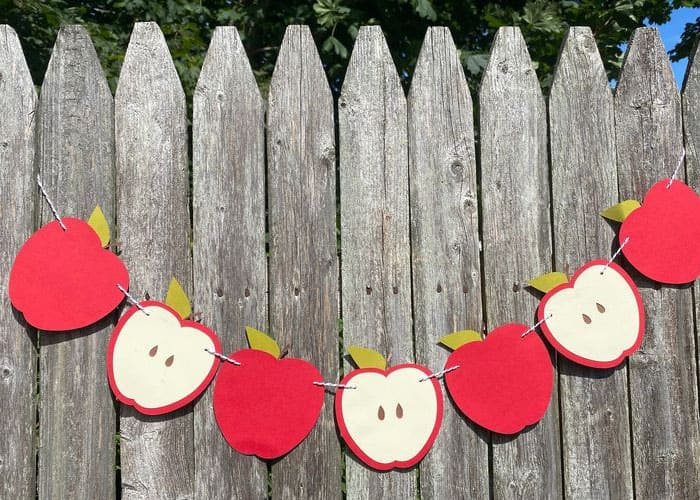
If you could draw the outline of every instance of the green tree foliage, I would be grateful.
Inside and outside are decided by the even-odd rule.
[[[672,61],[678,61],[684,58],[692,55],[692,51],[696,43],[700,43],[700,14],[696,19],[694,23],[686,23],[680,42],[669,52]],[[700,6],[700,0],[674,0],[673,3],[674,8],[685,7],[689,7],[691,8]]]
[[[238,29],[261,87],[265,92],[285,28],[288,24],[309,24],[312,30],[333,89],[338,92],[359,26],[366,24],[380,24],[384,31],[401,77],[407,83],[414,67],[426,28],[431,25],[444,25],[451,29],[472,88],[476,88],[488,58],[488,51],[495,32],[499,26],[516,25],[521,27],[543,86],[548,87],[561,41],[569,25],[591,25],[611,77],[616,77],[622,58],[620,43],[626,41],[634,28],[651,23],[661,24],[669,20],[672,10],[679,7],[700,5],[700,0],[676,0],[671,3],[665,0],[540,0],[496,2],[476,0],[233,0],[96,0],[0,0],[0,22],[12,25],[20,35],[34,80],[40,85],[59,26],[66,24],[84,24],[90,32],[111,86],[115,87],[130,32],[135,21],[156,21],[165,35],[187,94],[191,96],[214,27],[218,25],[235,25]],[[675,60],[687,56],[700,29],[700,20],[694,25],[688,25],[682,41],[671,53]]]

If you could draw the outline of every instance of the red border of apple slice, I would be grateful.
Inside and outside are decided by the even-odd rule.
[[[210,371],[202,382],[195,390],[185,397],[168,405],[155,408],[145,408],[138,404],[134,399],[126,397],[119,389],[114,378],[113,365],[113,358],[114,348],[118,337],[123,327],[134,314],[144,314],[138,307],[132,306],[120,319],[110,339],[107,351],[107,374],[110,386],[116,398],[123,404],[133,407],[141,413],[147,415],[161,415],[174,411],[187,405],[201,395],[214,378],[219,367],[220,361],[217,357],[212,356],[213,362]],[[215,352],[221,352],[221,344],[216,334],[209,328],[199,323],[189,320],[183,320],[176,310],[164,303],[157,301],[144,301],[139,303],[141,307],[158,306],[170,312],[179,322],[181,327],[191,327],[203,332],[211,339],[215,347]]]
[[[377,462],[361,450],[352,438],[345,424],[341,410],[344,391],[354,389],[341,389],[336,394],[334,406],[334,410],[339,431],[343,439],[352,452],[365,464],[379,471],[386,471],[394,469],[408,469],[419,463],[429,451],[438,435],[442,424],[444,408],[443,395],[439,382],[434,377],[423,381],[422,383],[431,383],[436,393],[437,407],[437,417],[433,430],[423,447],[412,459],[404,461],[395,461],[388,463]],[[377,373],[386,377],[394,371],[406,368],[414,368],[424,373],[427,377],[432,374],[425,366],[413,363],[400,364],[383,370],[373,367],[358,368],[351,371],[341,380],[340,385],[351,385],[351,379],[360,371],[364,373]]]
[[[541,325],[541,329],[547,340],[556,350],[559,353],[571,360],[582,365],[594,368],[604,369],[618,366],[624,359],[636,351],[642,343],[645,326],[645,319],[643,302],[637,287],[627,272],[616,263],[601,259],[597,259],[588,262],[581,267],[575,272],[570,281],[559,285],[547,292],[540,302],[537,312],[538,320],[543,321]],[[573,288],[578,276],[587,269],[597,265],[601,265],[606,266],[614,270],[623,277],[631,289],[635,297],[637,303],[639,314],[639,329],[636,342],[628,349],[624,350],[620,356],[611,361],[603,362],[588,359],[580,356],[570,351],[558,342],[549,329],[544,316],[544,312],[546,304],[551,297],[563,289],[569,288]]]

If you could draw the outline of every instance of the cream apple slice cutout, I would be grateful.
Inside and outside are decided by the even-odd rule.
[[[171,302],[177,309],[156,301],[145,301],[129,309],[119,321],[111,338],[107,355],[107,370],[110,386],[117,399],[124,404],[132,406],[142,413],[150,415],[164,414],[185,406],[201,394],[214,377],[220,360],[210,352],[221,352],[220,343],[215,333],[204,325],[181,318],[183,314],[189,315],[189,302],[184,306],[178,306],[183,302],[171,297],[183,296],[185,292],[172,294],[172,289],[181,290],[175,279],[166,302]]]
[[[628,356],[638,349],[642,341],[645,321],[643,305],[638,289],[628,274],[617,264],[603,260],[595,260],[587,263],[576,272],[570,281],[561,283],[547,291],[538,308],[538,320],[543,320],[542,330],[546,338],[560,354],[582,365],[597,368],[610,368],[618,365]]]
[[[341,385],[349,386],[336,392],[335,408],[336,418],[341,435],[356,457],[368,466],[378,470],[389,470],[395,468],[409,468],[417,464],[426,455],[436,438],[441,424],[443,412],[443,401],[441,389],[435,378],[428,378],[430,371],[424,366],[408,363],[387,368],[385,359],[378,353],[367,349],[353,347],[348,350],[359,368],[352,371],[341,380]]]

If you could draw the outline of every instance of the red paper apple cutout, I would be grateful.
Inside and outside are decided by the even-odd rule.
[[[323,380],[317,368],[305,360],[293,358],[280,358],[280,350],[274,340],[257,330],[246,328],[251,348],[237,351],[228,356],[241,364],[223,363],[216,380],[213,393],[213,407],[215,417],[223,436],[232,448],[245,455],[254,455],[266,460],[275,459],[288,453],[303,441],[311,431],[320,416],[324,397],[324,387],[313,384]]]
[[[140,304],[143,310],[133,306],[120,319],[110,340],[107,353],[107,372],[110,386],[117,399],[124,404],[132,406],[140,412],[149,415],[165,414],[185,406],[199,396],[212,380],[220,363],[218,358],[206,351],[220,352],[220,343],[215,333],[204,325],[188,320],[182,320],[176,310],[165,304],[155,301],[145,301]]]
[[[619,233],[619,241],[623,242],[629,238],[622,251],[627,260],[642,274],[655,281],[671,284],[681,284],[694,281],[700,274],[700,199],[693,189],[682,182],[674,180],[669,187],[669,179],[664,179],[654,184],[645,196],[642,206],[632,212],[623,220]]]
[[[62,218],[67,230],[62,229],[57,221],[48,223],[32,235],[19,250],[10,272],[9,283],[9,296],[14,307],[22,313],[29,324],[42,331],[62,331],[82,328],[96,322],[114,310],[125,297],[116,285],[128,288],[129,278],[126,268],[118,257],[104,248],[96,232],[83,220],[72,218]]]
[[[500,326],[494,330],[483,340],[473,340],[458,348],[447,358],[446,367],[460,366],[445,375],[446,386],[454,402],[463,414],[478,425],[500,434],[514,434],[542,419],[550,402],[553,385],[553,369],[548,350],[535,332],[522,336],[528,329],[527,325],[513,323]]]
[[[352,371],[342,379],[341,384],[353,387],[337,390],[335,402],[335,415],[340,434],[357,458],[372,468],[383,471],[398,468],[409,468],[419,463],[429,450],[437,437],[443,416],[443,398],[439,383],[435,378],[427,378],[431,373],[426,367],[411,363],[398,365],[387,369],[384,361],[383,366],[366,366]],[[359,366],[364,365],[353,356]]]
[[[645,323],[643,305],[638,289],[627,273],[617,264],[603,260],[595,260],[587,263],[576,272],[569,283],[563,283],[549,291],[542,300],[537,311],[540,321],[546,318],[541,327],[546,338],[560,354],[580,364],[596,368],[608,368],[616,366],[640,347],[642,341]]]

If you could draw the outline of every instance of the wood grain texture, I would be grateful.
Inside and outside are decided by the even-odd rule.
[[[271,333],[280,345],[291,345],[290,356],[305,359],[317,366],[326,380],[337,380],[339,368],[338,347],[338,271],[335,223],[335,158],[333,101],[326,77],[309,29],[305,26],[289,26],[286,31],[272,78],[269,95],[267,148],[268,156],[268,189],[270,245],[269,268],[270,300],[269,304]],[[272,466],[272,498],[332,498],[340,496],[341,454],[334,423],[332,397],[327,396],[320,418],[308,438],[282,460]]]
[[[598,215],[600,211],[618,202],[613,99],[606,74],[590,27],[572,27],[565,38],[556,68],[549,100],[550,137],[555,269],[570,275],[589,260],[609,257],[611,242],[615,235],[609,224]],[[564,494],[568,498],[631,498],[633,493],[626,362],[616,369],[600,370],[579,365],[562,356],[558,356],[562,439]]]
[[[193,236],[194,308],[202,312],[202,322],[217,332],[225,354],[246,348],[245,325],[267,332],[267,264],[265,252],[265,206],[264,111],[261,97],[237,30],[232,27],[220,27],[215,30],[194,95],[193,138]],[[223,438],[212,412],[212,384],[197,402],[194,414],[195,442],[203,444],[195,447],[195,497],[204,499],[261,498],[267,496],[267,466],[263,461],[236,453]]]
[[[191,296],[192,264],[190,252],[190,220],[188,206],[187,134],[185,97],[163,35],[155,23],[136,23],[126,53],[115,97],[115,115],[118,221],[119,239],[123,246],[122,257],[130,272],[132,294],[139,300],[149,297],[163,301],[172,276],[178,279],[187,293]],[[192,407],[188,406],[176,412],[156,417],[141,415],[131,407],[120,405],[122,499],[192,498],[194,486],[194,455]]]
[[[437,345],[439,338],[454,331],[466,329],[480,330],[483,322],[482,313],[479,230],[473,112],[472,101],[451,34],[447,28],[429,28],[423,43],[408,97],[408,123],[410,178],[411,236],[416,360],[434,370],[440,370],[445,364],[448,352]],[[489,496],[488,433],[471,424],[460,416],[445,391],[443,421],[440,433],[433,447],[420,466],[420,498],[485,498]]]
[[[700,37],[696,43],[690,56],[683,85],[682,98],[682,116],[686,157],[687,182],[697,193],[700,186]],[[697,349],[700,338],[700,325],[697,320],[700,316],[700,282],[695,280],[693,288],[695,311],[696,355],[700,355]],[[695,361],[700,365],[700,356]],[[699,387],[700,391],[700,373],[699,376]]]
[[[40,498],[109,498],[115,496],[115,449],[116,415],[105,373],[105,361],[107,346],[114,323],[114,315],[110,315],[85,329],[56,333],[39,332],[40,362],[39,451],[38,490]],[[42,180],[60,214],[86,220],[99,203],[112,228],[115,213],[114,144],[113,98],[88,33],[82,26],[65,26],[59,31],[42,87],[38,111],[38,164]],[[40,211],[42,225],[55,219],[48,205],[42,201]]]
[[[489,330],[506,323],[516,322],[530,324],[533,320],[539,298],[523,289],[521,283],[551,270],[552,260],[547,151],[547,129],[545,103],[523,38],[518,28],[507,27],[499,29],[494,40],[488,65],[481,83],[480,94],[481,182],[483,216],[483,251],[486,318]],[[546,416],[534,427],[527,429],[516,437],[493,435],[493,493],[496,498],[555,498],[561,495],[561,457],[556,384]]]
[[[695,349],[691,286],[662,286],[633,273],[645,304],[647,321],[644,339],[639,351],[629,359],[629,377],[635,487],[637,498],[694,498],[700,490],[700,434],[698,418],[697,374],[694,356],[689,356]],[[683,141],[680,98],[667,55],[656,28],[640,28],[635,31],[626,56],[615,97],[615,112],[619,190],[620,199],[642,199],[647,190],[660,179],[670,177],[677,164]]]
[[[0,425],[4,434],[0,442],[0,498],[34,498],[36,491],[36,464],[35,435],[36,413],[35,395],[36,385],[36,332],[27,326],[21,314],[12,308],[7,289],[8,278],[15,255],[33,231],[36,197],[34,167],[35,145],[35,114],[37,97],[18,37],[12,28],[6,25],[0,25],[0,108],[3,112],[0,124],[0,235],[0,336]]]
[[[410,267],[406,101],[400,81],[380,27],[367,25],[359,31],[348,67],[339,102],[339,130],[340,164],[343,334],[345,347],[355,345],[374,349],[391,358],[392,365],[413,361]],[[348,454],[346,469],[346,489],[348,498],[412,498],[416,496],[416,474],[412,471],[394,471],[379,475]],[[345,373],[353,369],[353,365],[346,360]]]

